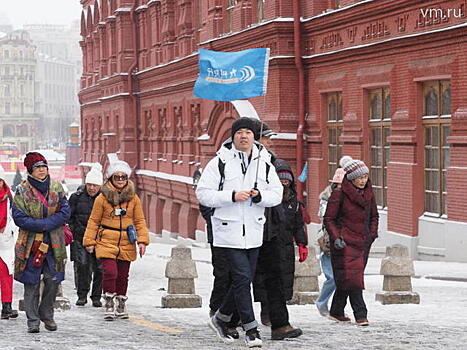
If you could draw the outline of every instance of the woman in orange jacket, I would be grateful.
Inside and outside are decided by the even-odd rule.
[[[128,315],[125,304],[128,282],[130,263],[137,258],[136,245],[141,258],[144,254],[149,242],[149,235],[140,199],[135,192],[134,183],[128,179],[131,174],[131,169],[125,161],[117,161],[110,164],[107,170],[108,181],[102,186],[101,193],[96,199],[87,226],[82,245],[90,252],[96,251],[96,257],[102,262],[103,272],[103,296],[105,300],[105,319],[110,321],[119,318],[127,319]]]

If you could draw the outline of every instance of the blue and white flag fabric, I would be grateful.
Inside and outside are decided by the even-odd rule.
[[[256,48],[235,52],[219,52],[203,49],[199,49],[199,76],[194,87],[194,96],[200,98],[218,101],[231,101],[263,95],[266,93],[267,85],[270,48]]]
[[[304,167],[299,177],[298,178],[299,181],[303,183],[306,181],[308,173],[308,167],[307,162],[305,162]]]

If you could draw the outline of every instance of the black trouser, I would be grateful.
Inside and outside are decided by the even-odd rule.
[[[347,297],[349,297],[350,301],[354,314],[356,320],[360,319],[367,318],[367,309],[363,298],[363,294],[361,289],[355,290],[347,290],[337,289],[335,290],[330,311],[330,315],[340,316],[344,316],[344,311],[347,301]]]
[[[88,253],[84,253],[87,255],[85,261],[75,261],[75,264],[77,264],[77,276],[78,274],[77,292],[78,298],[86,298],[90,290],[91,284],[91,280],[92,282],[91,299],[94,301],[100,300],[102,292],[102,284],[103,276],[101,263],[96,258],[94,253]],[[85,262],[84,264],[81,262]]]
[[[224,248],[214,247],[211,242],[211,258],[213,269],[213,273],[214,279],[213,286],[211,294],[209,307],[213,312],[217,311],[220,307],[230,287],[231,283],[229,269],[229,265],[228,258],[223,249]]]
[[[274,238],[270,241],[265,241],[260,249],[259,254],[256,273],[264,275],[264,287],[266,291],[267,298],[267,302],[263,301],[261,302],[263,312],[269,311],[269,316],[271,323],[271,329],[274,330],[284,326],[289,325],[289,316],[284,295],[281,275],[280,246],[277,238]]]

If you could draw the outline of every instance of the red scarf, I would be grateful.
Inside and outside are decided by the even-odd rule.
[[[3,187],[0,188],[0,228],[1,232],[6,227],[8,214],[7,210],[8,206],[8,199],[11,198],[11,194],[9,186],[4,181]]]

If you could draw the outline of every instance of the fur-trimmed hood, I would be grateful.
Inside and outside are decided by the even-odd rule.
[[[116,206],[123,203],[128,202],[135,196],[135,188],[133,183],[130,179],[125,187],[120,193],[109,180],[102,186],[101,191],[103,195],[112,206]]]

